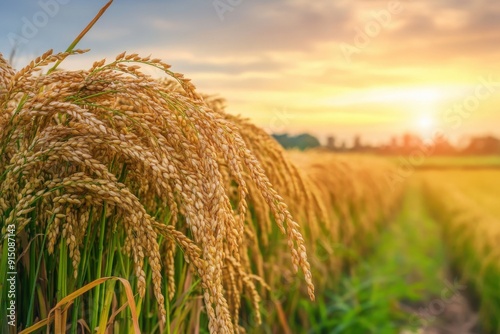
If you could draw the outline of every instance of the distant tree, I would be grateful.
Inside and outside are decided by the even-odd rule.
[[[455,148],[445,137],[441,136],[437,137],[435,137],[434,141],[433,154],[438,155],[452,155],[456,153],[456,149]]]
[[[358,135],[356,135],[353,140],[353,150],[360,150],[362,147],[361,141],[361,137]]]
[[[398,141],[396,137],[394,135],[392,138],[391,136],[389,147],[394,150],[397,149],[398,145]]]
[[[330,135],[327,139],[327,143],[326,147],[331,150],[332,150],[336,148],[335,143],[335,137],[331,136]]]
[[[320,142],[317,138],[309,134],[301,134],[297,136],[290,136],[287,134],[273,134],[273,137],[286,149],[292,149],[294,148],[302,150],[318,147],[320,146]]]
[[[464,153],[475,154],[500,154],[500,139],[496,138],[492,136],[484,136],[482,137],[478,137],[472,138],[468,147],[464,151]]]

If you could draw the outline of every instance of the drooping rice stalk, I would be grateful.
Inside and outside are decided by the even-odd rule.
[[[137,290],[140,297],[145,296],[147,285],[146,271],[150,270],[153,292],[158,303],[159,318],[164,322],[166,315],[162,278],[168,281],[167,292],[171,299],[175,293],[175,249],[180,247],[186,261],[193,266],[200,280],[210,331],[214,333],[237,331],[240,295],[245,289],[256,307],[259,299],[250,269],[241,259],[247,255],[244,247],[248,189],[250,183],[260,193],[280,229],[287,237],[294,269],[303,269],[310,297],[314,299],[314,290],[303,238],[286,205],[272,186],[259,161],[249,149],[236,126],[218,112],[211,109],[195,91],[193,85],[158,59],[151,59],[123,53],[110,63],[96,62],[89,70],[73,71],[55,71],[45,75],[37,75],[42,67],[65,59],[70,53],[53,54],[48,52],[33,61],[25,68],[16,73],[0,56],[0,129],[0,151],[0,213],[2,230],[12,224],[16,228],[18,239],[28,238],[39,233],[46,235],[46,250],[40,250],[46,266],[57,273],[57,300],[83,283],[82,252],[98,243],[93,264],[87,257],[85,266],[97,265],[97,271],[86,276],[86,281],[97,277],[117,264],[114,255],[117,249],[132,260]],[[182,94],[141,73],[139,64],[162,68],[183,89]],[[108,304],[106,291],[97,289],[93,296],[95,309]],[[231,197],[227,176],[237,189],[238,198]],[[167,254],[160,253],[160,239],[166,244]],[[93,310],[92,316],[109,310]],[[97,326],[97,318],[93,318],[91,326]],[[22,326],[30,326],[29,319]]]
[[[201,332],[205,327],[212,333],[233,333],[248,327],[260,332],[261,313],[258,308],[262,298],[270,305],[263,314],[268,331],[287,331],[297,321],[304,329],[309,324],[301,303],[314,298],[313,273],[320,293],[333,289],[338,275],[354,262],[352,253],[362,254],[397,204],[399,191],[387,192],[384,177],[393,167],[374,158],[344,158],[324,153],[290,154],[261,129],[241,118],[225,113],[221,100],[198,94],[191,83],[160,60],[122,54],[112,62],[98,61],[89,70],[71,71],[57,70],[41,76],[40,69],[82,51],[54,54],[48,52],[20,71],[15,71],[0,56],[0,224],[4,236],[7,226],[15,226],[18,241],[20,294],[18,308],[23,311],[18,322],[19,330],[47,317],[58,301],[102,277],[121,277],[133,283],[138,319],[128,316],[126,290],[112,280],[94,286],[89,292],[78,297],[65,313],[67,329],[72,332],[133,332],[134,320],[139,320],[143,332],[154,333]],[[164,71],[169,79],[157,80],[143,74],[140,66],[153,66]],[[304,275],[306,289],[301,289],[292,275],[300,268]],[[0,261],[0,276],[5,273],[5,256]],[[2,290],[0,306],[5,305],[6,297]],[[309,264],[306,248],[311,252]]]

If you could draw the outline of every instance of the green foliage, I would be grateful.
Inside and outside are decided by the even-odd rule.
[[[316,304],[301,299],[300,308],[304,309],[311,323],[310,333],[367,333],[398,334],[403,329],[417,329],[425,319],[420,319],[405,310],[402,303],[410,305],[423,305],[434,296],[438,296],[445,287],[443,270],[446,266],[444,249],[441,243],[439,227],[430,217],[423,203],[421,191],[418,185],[412,182],[406,192],[401,211],[390,226],[381,236],[371,250],[371,256],[357,255],[358,265],[348,273],[343,274],[338,290],[327,292],[318,298]]]
[[[273,137],[286,149],[296,149],[303,150],[311,148],[319,147],[320,143],[317,138],[309,134],[302,134],[295,136],[290,136],[286,134],[277,135],[279,134],[273,134]]]
[[[500,279],[500,267],[498,263],[498,233],[499,229],[498,218],[498,182],[500,173],[495,170],[485,170],[483,171],[453,171],[445,174],[441,172],[429,172],[425,174],[426,180],[425,187],[427,202],[433,214],[441,223],[444,234],[444,242],[456,273],[461,276],[477,299],[482,328],[485,333],[500,333],[500,293],[498,289],[498,283]]]

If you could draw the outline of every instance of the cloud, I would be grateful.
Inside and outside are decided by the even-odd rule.
[[[161,58],[173,65],[173,70],[185,73],[202,90],[228,97],[230,111],[244,111],[256,119],[266,119],[265,112],[284,104],[300,106],[299,110],[307,115],[315,112],[306,109],[308,105],[316,106],[316,122],[322,117],[333,122],[346,122],[347,117],[326,117],[328,113],[340,115],[339,107],[324,105],[325,99],[346,96],[356,103],[356,96],[366,96],[365,92],[381,86],[397,91],[398,87],[462,84],[473,81],[479,76],[496,71],[500,49],[500,2],[484,0],[399,0],[404,9],[401,13],[392,15],[390,23],[371,39],[369,45],[353,55],[351,64],[346,61],[339,47],[343,43],[354,44],[355,35],[373,18],[373,13],[386,9],[390,0],[244,0],[220,20],[211,0],[165,0],[145,1],[122,0],[115,2],[80,44],[79,48],[92,48],[92,54],[76,57],[63,65],[69,68],[90,66],[94,59],[111,58],[125,50]],[[26,44],[19,46],[17,60],[18,64],[49,49],[64,50],[87,23],[93,18],[104,2],[83,2],[71,1]],[[7,38],[8,32],[20,33],[24,17],[28,18],[41,9],[36,1],[9,1],[2,2],[0,16],[0,52],[8,55],[12,47]],[[354,103],[344,106],[349,114],[356,113],[356,108],[370,108],[369,104]],[[373,112],[362,110],[358,114],[379,112],[384,120],[387,114],[378,106],[371,106]],[[377,116],[366,116],[366,120],[377,121]],[[356,116],[355,121],[360,123],[364,116]],[[403,107],[389,109],[394,114]]]

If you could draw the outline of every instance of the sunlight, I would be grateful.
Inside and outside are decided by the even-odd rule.
[[[422,139],[424,142],[428,142],[432,140],[437,124],[436,120],[432,114],[423,114],[418,117],[415,121],[415,130]]]
[[[429,115],[423,115],[418,119],[417,124],[420,130],[423,131],[427,132],[431,130],[435,126],[436,122],[435,122],[434,118]]]
[[[329,97],[324,102],[331,106],[340,106],[362,104],[373,103],[402,105],[400,104],[415,103],[419,104],[424,103],[435,103],[441,101],[447,97],[454,96],[456,93],[456,88],[445,87],[436,85],[437,86],[407,87],[398,88],[392,87],[372,88],[361,91],[351,92],[339,96]]]

